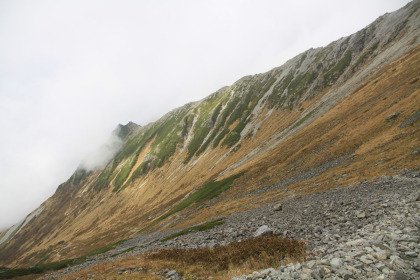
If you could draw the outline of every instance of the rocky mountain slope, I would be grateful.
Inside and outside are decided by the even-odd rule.
[[[361,31],[331,43],[326,47],[308,50],[280,66],[265,73],[244,77],[230,86],[222,88],[203,100],[187,104],[170,112],[155,122],[144,126],[134,124],[120,125],[114,133],[122,139],[122,148],[106,166],[92,170],[85,170],[82,166],[64,183],[59,186],[55,194],[27,217],[24,223],[0,234],[0,266],[28,266],[81,256],[105,245],[144,233],[179,228],[260,206],[268,203],[340,187],[346,187],[368,178],[403,173],[402,169],[418,170],[420,163],[420,93],[420,31],[420,1],[413,1],[398,11],[382,16]]]
[[[418,229],[420,224],[420,172],[406,172],[402,175],[382,176],[375,182],[361,182],[350,188],[338,188],[328,192],[320,192],[290,199],[281,203],[271,203],[227,216],[223,223],[209,230],[203,231],[181,229],[149,234],[144,233],[126,241],[107,253],[91,257],[88,261],[60,272],[46,275],[41,279],[59,279],[63,277],[103,279],[109,277],[99,268],[109,263],[115,274],[126,278],[128,274],[135,279],[150,279],[155,273],[166,279],[180,279],[186,277],[186,273],[175,272],[169,269],[160,271],[146,270],[138,266],[134,269],[124,263],[125,259],[143,253],[164,248],[176,248],[189,249],[220,246],[261,235],[272,234],[306,240],[308,254],[305,262],[284,265],[237,277],[231,280],[250,279],[416,279],[420,272],[420,253]],[[120,261],[120,266],[114,266]]]

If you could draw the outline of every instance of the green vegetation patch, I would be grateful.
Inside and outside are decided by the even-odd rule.
[[[236,106],[232,108],[229,108],[229,112],[232,112],[227,120],[225,125],[225,129],[219,137],[215,141],[213,147],[217,147],[221,139],[227,134],[226,138],[224,140],[221,145],[224,146],[231,147],[237,143],[241,138],[241,133],[249,121],[252,113],[259,101],[269,89],[273,86],[277,79],[277,75],[280,70],[273,70],[268,76],[263,79],[259,79],[251,83],[241,85],[239,91],[246,91],[246,94],[243,95],[241,99],[236,101]],[[231,131],[225,130],[237,121],[239,121],[238,125]]]
[[[307,72],[303,74],[300,74],[289,84],[288,89],[288,93],[292,95],[301,95],[303,92],[307,87],[314,79],[316,75],[312,72]]]
[[[249,114],[253,110],[248,110],[245,115],[246,116],[242,117],[240,121],[234,129],[228,133],[227,137],[225,139],[222,143],[222,146],[232,147],[235,143],[239,141],[241,137],[241,133],[242,131],[245,127],[247,123],[247,122],[245,119]]]
[[[195,203],[203,202],[211,199],[217,196],[231,187],[233,183],[233,181],[243,175],[243,173],[239,173],[239,174],[226,178],[220,181],[215,181],[213,180],[205,184],[200,188],[182,201],[172,209],[168,212],[158,218],[157,221],[160,221],[178,212]]]
[[[277,80],[277,74],[282,71],[277,69],[262,77],[258,76],[251,77],[242,81],[241,83],[236,85],[234,89],[236,96],[229,100],[223,103],[221,98],[211,102],[207,102],[200,107],[200,118],[197,122],[194,129],[194,137],[188,147],[188,154],[184,161],[186,164],[193,156],[197,156],[204,152],[210,144],[215,148],[219,145],[222,139],[226,136],[226,139],[222,142],[222,146],[226,146],[231,147],[240,140],[240,134],[248,122],[251,114],[257,104],[262,97],[273,85]],[[239,120],[239,124],[230,132],[229,127]],[[227,90],[222,97],[227,97]]]
[[[72,177],[73,181],[73,184],[77,186],[92,173],[91,171],[87,171],[83,169],[77,169],[75,173],[74,173]]]
[[[268,103],[271,108],[275,107],[276,106],[282,106],[286,100],[286,96],[283,94],[286,89],[292,81],[294,78],[294,72],[291,72],[286,76],[281,79],[273,88],[272,93],[268,98]]]
[[[133,173],[129,180],[129,182],[133,181],[134,179],[139,177],[145,174],[150,170],[151,166],[151,160],[147,160],[149,161],[142,162],[136,169]]]
[[[186,135],[189,129],[190,121],[185,122],[185,118],[189,110],[183,110],[168,118],[160,125],[156,132],[156,139],[152,145],[152,149],[153,153],[156,157],[152,165],[153,168],[157,168],[162,166],[175,152],[178,144],[183,142],[184,138],[184,134]],[[192,121],[191,118],[192,116],[187,117]]]
[[[268,98],[268,104],[270,108],[277,107],[285,107],[285,105],[288,100],[292,103],[299,98],[309,86],[315,79],[317,75],[316,72],[308,71],[307,72],[298,74],[298,72],[294,71],[290,71],[288,75],[282,78],[273,88],[272,94]],[[289,106],[294,106],[289,104]]]
[[[174,238],[180,236],[184,235],[190,232],[197,231],[205,231],[215,227],[215,226],[224,224],[226,222],[225,221],[221,219],[217,219],[219,220],[212,221],[202,224],[184,229],[179,232],[172,234],[161,240],[163,242]]]
[[[232,147],[233,145],[239,141],[241,137],[240,133],[236,132],[237,131],[233,131],[229,133],[222,143],[222,146]]]
[[[314,114],[315,110],[313,110],[310,112],[302,118],[295,124],[294,125],[292,128],[293,129],[299,126],[308,119]]]
[[[213,124],[216,123],[218,117],[222,108],[222,103],[219,103],[219,104],[215,109],[212,115],[212,118],[211,119]]]
[[[116,248],[118,246],[125,242],[128,239],[124,239],[117,242],[110,244],[107,245],[91,252],[81,258],[85,259],[92,256],[105,253]]]
[[[230,132],[229,129],[226,128],[220,132],[218,136],[214,139],[213,146],[213,148],[216,148],[219,144],[222,139]]]
[[[347,51],[339,62],[327,71],[327,72],[324,76],[325,80],[327,83],[335,81],[338,79],[350,63],[352,59],[352,55],[351,51]]]
[[[189,106],[164,118],[149,127],[141,134],[131,138],[124,142],[123,146],[120,152],[116,155],[114,159],[99,176],[93,185],[97,191],[109,185],[111,181],[115,178],[115,186],[113,191],[120,191],[130,182],[152,169],[160,167],[175,153],[178,144],[182,142],[191,124],[192,120],[190,116],[184,119],[189,110]],[[146,164],[139,167],[129,179],[125,185],[123,185],[129,175],[146,143],[150,142],[155,138],[151,146],[151,153],[154,156],[152,160]],[[129,163],[125,164],[120,172],[116,172],[117,166],[125,159],[132,157]]]
[[[6,269],[0,270],[0,279],[10,279],[22,276],[28,275],[39,274],[59,270],[65,268],[69,266],[74,266],[82,263],[86,261],[88,257],[104,253],[116,248],[119,245],[126,241],[125,239],[112,244],[107,245],[79,258],[63,260],[61,261],[42,264],[39,264],[33,267],[28,268],[24,268]]]
[[[220,128],[225,125],[226,120],[229,115],[229,113],[230,115],[239,101],[239,99],[240,98],[236,97],[234,99],[229,101],[226,106],[222,113],[221,112],[219,126],[218,128]]]
[[[183,121],[184,122],[183,129],[183,134],[182,132],[183,137],[186,137],[188,134],[188,132],[191,128],[194,120],[194,116],[193,115],[189,115],[185,117]]]
[[[185,163],[189,162],[193,156],[198,156],[203,153],[216,136],[219,131],[225,124],[226,120],[239,101],[239,98],[237,97],[227,102],[225,109],[222,111],[223,106],[222,97],[226,97],[227,92],[223,95],[213,95],[212,97],[201,104],[199,118],[196,122],[194,129],[193,137],[187,148],[187,155],[183,162]],[[210,130],[213,130],[211,134],[209,136]]]
[[[126,142],[123,145],[120,151],[115,157],[113,165],[113,171],[117,165],[118,166],[121,161],[127,158],[132,155],[138,150],[140,146],[146,142],[147,141],[142,141],[144,137],[139,137],[137,136],[130,139]]]
[[[125,164],[121,169],[117,176],[116,177],[114,182],[114,186],[115,186],[113,191],[117,191],[122,185],[125,181],[129,175],[132,168],[135,164],[137,160],[137,156],[135,159],[125,163]]]
[[[29,268],[21,268],[11,269],[7,269],[0,271],[0,279],[10,279],[22,276],[35,274],[39,274],[45,272],[40,269],[41,268],[36,267],[33,267]]]
[[[203,142],[210,130],[209,126],[205,123],[203,124],[201,123],[197,125],[195,131],[194,129],[194,134],[193,138],[188,146],[188,151],[187,156],[184,161],[184,163],[187,163],[194,155],[203,143]]]
[[[133,246],[135,247],[131,247],[118,253],[111,256],[112,257],[113,257],[124,254],[125,253],[127,253],[132,251],[137,247]]]

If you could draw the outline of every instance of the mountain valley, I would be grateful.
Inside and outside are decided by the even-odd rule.
[[[361,31],[320,48],[309,50],[291,59],[281,66],[264,73],[243,77],[232,85],[220,89],[202,100],[187,104],[168,113],[155,122],[142,126],[131,122],[120,126],[112,133],[121,139],[122,147],[105,166],[90,170],[81,164],[71,177],[57,188],[55,194],[18,224],[0,233],[0,266],[9,268],[34,267],[45,264],[79,259],[83,262],[45,278],[88,279],[123,279],[154,278],[179,279],[166,274],[173,269],[153,275],[143,271],[116,270],[112,261],[118,262],[155,249],[219,247],[254,237],[261,227],[275,235],[304,241],[307,248],[306,267],[285,265],[278,271],[265,272],[237,279],[282,279],[268,274],[309,275],[307,279],[382,279],[401,274],[408,279],[414,279],[419,272],[418,226],[420,177],[420,1],[414,1],[399,10],[382,16]],[[347,245],[362,250],[361,255],[374,254],[360,244],[372,247],[375,227],[391,237],[380,240],[390,252],[382,262],[395,256],[388,274],[381,269],[372,272],[361,267],[375,262],[350,263],[357,271],[347,268],[342,272],[331,264],[334,245],[362,239],[358,245]],[[99,266],[110,275],[94,277],[86,274],[91,266]],[[330,276],[307,265],[312,259],[318,265],[329,265]],[[408,222],[394,223],[385,226],[388,219],[403,220],[394,209],[405,211]],[[246,269],[213,277],[223,279],[249,273]],[[407,250],[403,251],[393,243],[398,238],[405,239]],[[204,231],[193,227],[213,223]],[[343,263],[344,255],[333,256]],[[162,240],[184,230],[181,235]],[[279,211],[272,210],[281,202]],[[403,259],[397,255],[408,253]]]

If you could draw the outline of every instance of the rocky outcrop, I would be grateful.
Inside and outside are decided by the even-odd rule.
[[[141,126],[130,121],[130,122],[125,125],[119,124],[115,130],[114,131],[115,134],[123,140],[138,133],[139,129],[140,131]]]

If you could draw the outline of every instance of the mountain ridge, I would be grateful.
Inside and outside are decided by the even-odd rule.
[[[364,108],[362,91],[383,103],[379,105],[399,104],[399,119],[410,117],[419,110],[418,97],[418,81],[414,71],[419,68],[410,61],[417,55],[419,42],[419,1],[413,1],[400,10],[383,16],[359,32],[335,41],[323,48],[311,49],[289,60],[284,64],[267,72],[243,77],[230,86],[223,87],[208,97],[196,102],[192,102],[168,112],[157,121],[141,127],[133,123],[118,126],[123,142],[122,148],[104,168],[91,171],[79,169],[64,183],[59,186],[55,194],[40,206],[44,210],[33,218],[21,232],[0,246],[0,264],[26,265],[78,256],[117,238],[135,235],[140,229],[160,230],[208,219],[213,216],[210,209],[226,214],[243,208],[249,201],[246,195],[266,186],[281,184],[291,178],[322,168],[323,164],[332,165],[318,176],[309,175],[302,182],[312,185],[314,178],[320,178],[321,183],[328,179],[323,178],[338,161],[361,168],[357,157],[369,157],[368,151],[381,150],[381,139],[404,144],[392,161],[402,162],[404,168],[414,168],[419,161],[416,157],[405,160],[407,149],[413,150],[418,143],[418,130],[400,132],[394,127],[379,126],[382,130],[371,128],[379,123],[379,119],[357,133],[356,124],[363,115],[345,127],[331,117],[332,111],[342,104],[358,104]],[[243,174],[227,185],[219,186],[224,195],[193,201],[179,211],[172,211],[195,193],[204,192],[210,185]],[[401,84],[401,94],[389,97],[385,92],[396,87],[388,84],[384,75],[391,77],[395,84],[401,75],[406,84]],[[343,182],[359,179],[360,175],[343,170],[341,174],[351,174]],[[303,139],[302,135],[309,137],[318,136],[320,143],[316,145]],[[293,184],[286,184],[286,190],[276,196],[291,192],[308,191],[292,189]],[[317,133],[303,134],[317,126],[322,127],[323,135]],[[235,202],[236,206],[227,206],[235,195],[246,197]],[[332,127],[325,128],[322,116],[331,118]],[[387,114],[389,108],[377,108],[378,115]],[[392,173],[392,167],[382,172],[379,167],[371,172]],[[384,86],[385,90],[369,91],[378,85]],[[278,151],[289,142],[289,150]],[[337,135],[329,135],[328,130],[337,131]],[[406,64],[401,65],[395,60],[400,58]],[[341,136],[339,128],[349,134]],[[191,210],[203,206],[199,211]],[[360,143],[360,138],[368,143]]]

